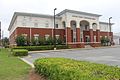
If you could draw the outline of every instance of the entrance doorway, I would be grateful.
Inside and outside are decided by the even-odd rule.
[[[70,22],[71,28],[71,40],[72,42],[76,42],[76,21],[72,21]]]
[[[85,36],[85,40],[86,44],[89,44],[90,42],[90,37],[89,36]]]

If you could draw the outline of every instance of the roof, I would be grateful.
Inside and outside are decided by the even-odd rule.
[[[90,13],[79,11],[66,9],[57,14],[59,16],[67,12],[71,13],[80,14],[89,15],[98,17],[102,16],[102,15]]]
[[[101,24],[105,24],[109,25],[109,23],[107,22],[98,22]],[[111,23],[111,25],[114,25],[114,23]]]
[[[52,15],[39,14],[31,13],[19,12],[15,12],[10,23],[8,30],[10,30],[13,24],[16,19],[17,16],[30,16],[35,17],[48,18],[54,18],[54,16]],[[56,16],[57,19],[60,19],[62,17]]]

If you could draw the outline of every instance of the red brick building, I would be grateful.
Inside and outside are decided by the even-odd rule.
[[[59,38],[65,39],[66,43],[67,44],[72,47],[84,47],[86,43],[88,43],[93,47],[101,46],[100,45],[100,38],[104,36],[104,37],[108,37],[112,42],[113,40],[113,32],[109,32],[111,31],[109,26],[113,25],[105,22],[101,22],[100,23],[99,18],[101,15],[90,13],[65,9],[66,10],[61,11],[60,13],[56,14],[56,26],[55,33],[56,37],[61,37]],[[51,36],[52,37],[53,37],[54,31],[54,25],[53,20],[54,22],[54,16],[52,15],[37,14],[29,13],[15,12],[11,21],[10,25],[8,29],[10,33],[10,37],[9,37],[11,46],[12,45],[16,45],[15,40],[18,35],[23,35],[29,38],[29,39],[38,37],[43,37],[47,38]]]

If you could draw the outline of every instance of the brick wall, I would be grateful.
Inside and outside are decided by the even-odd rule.
[[[10,44],[15,44],[15,40],[17,36],[24,34],[27,34],[27,37],[30,38],[30,28],[18,27],[19,28],[15,29],[15,31],[11,34],[9,38],[10,40]],[[42,28],[31,28],[31,37],[35,36],[33,35],[35,34],[39,34],[40,37],[45,37],[46,34],[50,35],[52,38],[53,30],[54,29]],[[63,29],[56,29],[55,32],[56,35],[60,35],[60,39],[61,37],[63,39],[65,34],[65,30]]]

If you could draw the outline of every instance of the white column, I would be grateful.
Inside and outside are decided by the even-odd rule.
[[[97,25],[97,29],[100,30],[100,26],[98,21]]]
[[[91,29],[93,29],[92,24],[91,22],[89,25],[90,30]]]
[[[80,28],[80,22],[78,21],[76,21],[76,28]]]

